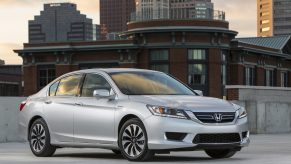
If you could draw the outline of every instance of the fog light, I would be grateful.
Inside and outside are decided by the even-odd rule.
[[[182,133],[170,132],[166,132],[165,135],[168,140],[181,141],[185,138],[187,134],[186,133]]]

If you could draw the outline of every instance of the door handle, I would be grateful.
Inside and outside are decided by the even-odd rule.
[[[51,104],[53,102],[51,100],[47,100],[46,99],[45,104]]]
[[[76,103],[74,104],[78,106],[83,106],[83,103],[78,102]]]

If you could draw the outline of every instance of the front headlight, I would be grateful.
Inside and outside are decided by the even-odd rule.
[[[240,119],[246,117],[247,115],[246,109],[244,107],[240,107],[239,111],[238,109],[239,115],[239,117]]]
[[[147,106],[147,107],[153,115],[165,117],[177,118],[182,119],[188,119],[188,117],[184,110],[171,108],[167,107],[158,106],[148,105]]]
[[[237,114],[239,119],[246,117],[247,115],[246,109],[243,107],[233,103],[231,103],[235,109],[238,114]]]

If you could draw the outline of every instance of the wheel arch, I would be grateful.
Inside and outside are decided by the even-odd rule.
[[[32,117],[29,122],[27,130],[27,138],[28,140],[29,136],[30,129],[33,123],[38,119],[42,119],[44,118],[38,115],[37,115],[33,117]]]
[[[140,120],[141,120],[139,117],[133,114],[128,114],[124,116],[120,121],[118,125],[118,130],[117,128],[118,132],[117,134],[118,134],[119,137],[119,133],[122,126],[125,122],[131,119],[136,118]]]

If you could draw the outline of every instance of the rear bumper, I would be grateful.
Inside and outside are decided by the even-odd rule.
[[[239,150],[243,147],[248,146],[250,142],[247,122],[247,118],[238,119],[235,124],[229,125],[210,125],[200,124],[195,122],[191,120],[179,119],[163,117],[156,116],[152,116],[144,121],[145,126],[147,131],[148,139],[148,145],[149,149],[156,150],[161,150],[182,151],[187,150],[210,149],[221,149],[225,148],[234,149],[239,149]],[[194,144],[193,140],[197,134],[225,134],[227,133],[238,133],[240,136],[240,141],[232,143],[200,143]],[[178,141],[168,140],[165,134],[166,132],[185,133],[186,135],[183,140]],[[243,132],[247,132],[247,136],[243,136]]]

